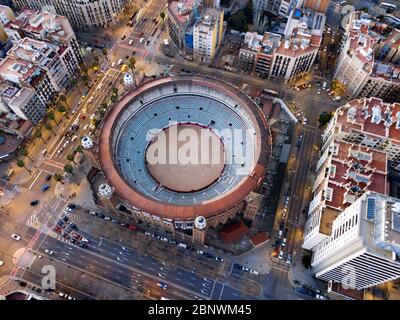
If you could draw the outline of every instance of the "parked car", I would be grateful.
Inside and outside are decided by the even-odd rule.
[[[165,237],[161,237],[160,240],[164,242],[168,242],[168,239]]]
[[[51,250],[45,249],[45,253],[47,253],[48,255],[52,255],[55,253]]]
[[[203,255],[204,252],[201,250],[197,250],[197,254],[199,254]]]
[[[33,206],[37,205],[39,202],[39,200],[34,200],[30,202],[30,205]]]
[[[279,254],[278,259],[281,260],[283,259],[283,251],[280,251]]]
[[[255,275],[259,275],[259,272],[256,270],[250,269],[250,273]]]
[[[215,259],[216,261],[223,262],[224,260],[224,259],[216,256]]]
[[[52,177],[52,174],[48,174],[45,179],[46,181],[50,181]]]
[[[292,261],[292,255],[288,255],[287,260],[287,264],[289,264],[290,265]]]
[[[44,192],[48,190],[50,187],[51,186],[47,184],[43,186],[42,186],[41,190]]]
[[[233,267],[236,269],[242,270],[243,268],[244,267],[239,264],[235,263],[234,263]]]
[[[287,240],[285,237],[282,242],[282,247],[285,247],[286,246],[286,242]]]
[[[168,286],[164,283],[162,282],[158,282],[157,285],[161,288],[165,290],[165,288],[166,290]]]

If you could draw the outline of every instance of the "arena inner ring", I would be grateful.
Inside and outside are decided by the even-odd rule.
[[[260,110],[249,97],[230,85],[213,79],[195,76],[176,76],[162,78],[146,82],[122,98],[106,116],[101,130],[99,144],[99,160],[105,176],[120,197],[137,209],[163,218],[176,219],[193,219],[199,215],[207,217],[223,212],[244,200],[248,194],[259,186],[265,174],[271,152],[270,134],[265,119]],[[221,144],[223,163],[202,166],[190,165],[186,166],[149,165],[147,150],[158,134],[169,130],[174,126],[180,127],[203,128],[210,131]],[[223,130],[231,131],[235,129],[244,134],[232,144],[227,137],[220,134]],[[235,159],[237,147],[243,149],[244,157],[239,160]]]

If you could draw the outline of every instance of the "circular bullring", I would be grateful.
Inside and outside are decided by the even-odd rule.
[[[146,81],[123,97],[106,116],[101,131],[99,143],[99,153],[100,163],[106,178],[121,198],[136,208],[159,217],[171,219],[193,219],[200,216],[208,217],[225,211],[243,201],[249,193],[258,187],[264,177],[271,150],[270,136],[265,119],[260,110],[249,97],[230,85],[213,79],[196,76],[175,76]]]

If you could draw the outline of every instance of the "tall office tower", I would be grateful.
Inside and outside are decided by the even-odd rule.
[[[400,278],[400,200],[372,192],[367,192],[338,216],[333,222],[332,232],[330,237],[323,242],[315,249],[312,261],[313,272],[317,278],[327,281],[333,281],[352,288],[362,289]]]

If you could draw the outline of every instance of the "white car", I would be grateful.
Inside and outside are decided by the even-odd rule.
[[[103,220],[110,221],[111,219],[111,218],[107,216],[103,218],[105,219]]]
[[[73,142],[79,137],[76,135],[72,137],[71,142]]]
[[[282,247],[285,247],[287,239],[285,237],[282,242]]]
[[[68,295],[64,293],[60,292],[59,295],[59,297],[66,299],[67,299]]]
[[[283,251],[280,251],[278,258],[280,260],[284,259],[283,258]]]
[[[161,237],[161,239],[159,240],[166,242],[168,242],[168,239],[165,237]]]
[[[19,241],[21,238],[18,234],[12,234],[11,237],[15,240]]]
[[[90,211],[90,213],[88,214],[92,215],[96,215],[96,212],[94,211]]]
[[[307,118],[304,118],[303,121],[303,125],[306,125],[307,123]]]
[[[83,128],[84,131],[86,131],[88,127],[88,125],[85,125]]]
[[[67,212],[71,212],[74,210],[69,207],[66,207],[65,210]]]
[[[256,270],[250,269],[250,273],[255,275],[259,275],[259,272]]]
[[[55,253],[53,251],[46,249],[45,248],[45,253],[47,253],[48,255],[52,255]]]
[[[4,263],[1,259],[0,261],[0,265],[1,267]]]
[[[199,250],[197,250],[197,254],[201,254],[202,256],[203,252],[204,251]]]
[[[89,240],[85,238],[82,238],[81,240],[82,242],[89,243]]]

